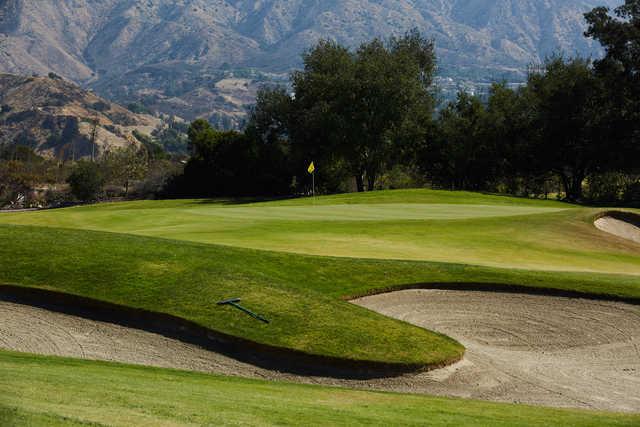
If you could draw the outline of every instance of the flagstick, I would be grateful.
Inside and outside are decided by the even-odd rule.
[[[314,172],[312,174],[312,192],[313,202],[315,205],[315,169]]]

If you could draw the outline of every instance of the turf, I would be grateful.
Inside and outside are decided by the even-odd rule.
[[[310,354],[356,360],[404,364],[435,364],[459,358],[463,350],[455,341],[357,307],[342,298],[403,285],[434,282],[512,284],[545,287],[640,299],[640,277],[631,275],[540,272],[424,262],[320,257],[262,251],[112,233],[27,226],[0,226],[0,282],[53,289],[73,294],[174,315],[194,321],[203,326],[260,343],[302,351]],[[269,325],[264,325],[235,310],[217,306],[215,302],[230,297],[242,297],[244,304],[272,320]]]
[[[355,425],[512,426],[631,426],[640,424],[639,416],[572,410],[565,410],[400,394],[361,391],[222,377],[170,370],[0,352],[0,424],[7,426],[151,425],[156,426],[181,425]]]
[[[0,224],[35,224],[44,226],[0,225],[0,282],[47,288],[124,305],[175,315],[224,333],[261,343],[311,354],[353,360],[430,366],[457,359],[464,353],[461,345],[446,337],[398,322],[344,302],[344,298],[420,283],[476,283],[524,285],[640,299],[640,254],[635,245],[596,230],[591,223],[596,211],[562,203],[477,194],[421,190],[410,190],[287,200],[273,202],[180,200],[104,204],[68,209],[0,215]],[[242,297],[245,304],[272,320],[267,326],[245,315],[214,303],[230,297]],[[369,255],[372,259],[324,257],[248,249],[243,246],[338,255]],[[412,253],[447,263],[374,258],[412,258]],[[534,268],[530,270],[492,268],[492,264]],[[576,271],[561,272],[535,270],[541,266]],[[464,265],[450,262],[463,259]]]
[[[353,360],[418,365],[438,364],[459,358],[465,349],[452,339],[377,314],[345,302],[348,297],[424,283],[524,285],[640,300],[640,252],[638,246],[596,230],[591,223],[598,210],[560,203],[477,194],[413,190],[263,202],[182,200],[106,204],[58,210],[0,215],[0,283],[44,288],[179,316],[218,331],[260,343],[312,354]],[[638,425],[638,417],[360,391],[254,381],[140,367],[42,357],[0,352],[0,425],[95,425],[267,424],[356,425],[361,424],[454,425]],[[214,304],[220,299],[238,296],[247,306],[271,319],[266,326],[235,310]]]
[[[316,255],[385,259],[420,260],[548,271],[576,271],[640,275],[640,256],[637,245],[610,236],[593,227],[593,218],[599,209],[582,208],[560,202],[523,199],[473,193],[424,190],[406,190],[347,195],[257,203],[224,201],[150,201],[99,205],[52,211],[0,215],[0,223],[25,224],[116,232],[206,243]]]

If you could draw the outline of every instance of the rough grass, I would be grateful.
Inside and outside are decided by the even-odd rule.
[[[150,201],[99,205],[52,211],[0,215],[0,223],[25,224],[107,231],[250,248],[329,256],[387,259],[421,260],[537,270],[578,271],[640,275],[640,252],[637,244],[618,239],[596,229],[591,222],[598,211],[558,202],[523,199],[471,193],[424,190],[405,190],[334,196],[260,203],[223,201]]]
[[[230,378],[171,370],[0,352],[0,424],[4,426],[75,426],[98,425],[128,426],[135,425],[171,426],[178,425],[307,425],[355,426],[359,425],[502,426],[631,426],[640,424],[639,416],[585,411],[554,409],[412,395],[364,391]]]

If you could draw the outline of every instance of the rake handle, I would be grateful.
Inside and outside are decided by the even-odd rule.
[[[242,311],[254,318],[265,323],[271,323],[267,319],[258,314],[253,312],[250,310],[243,307],[235,302],[230,302],[229,304]]]

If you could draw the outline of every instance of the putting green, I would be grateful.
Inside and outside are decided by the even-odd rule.
[[[260,203],[239,203],[201,200],[151,201],[106,204],[58,210],[0,215],[0,223],[59,227],[114,232],[242,247],[317,255],[383,259],[421,260],[537,270],[580,271],[639,275],[640,271],[640,258],[637,244],[623,242],[596,229],[591,222],[598,210],[549,201],[540,201],[487,195],[423,190],[408,191],[395,191]]]
[[[210,207],[186,207],[179,210],[184,215],[195,215],[210,217],[206,220],[251,221],[377,221],[466,219],[475,218],[511,216],[554,212],[562,210],[558,208],[518,206],[428,204],[415,204],[397,203],[395,204],[358,204],[306,206],[273,206],[256,204],[239,207],[221,206]]]

